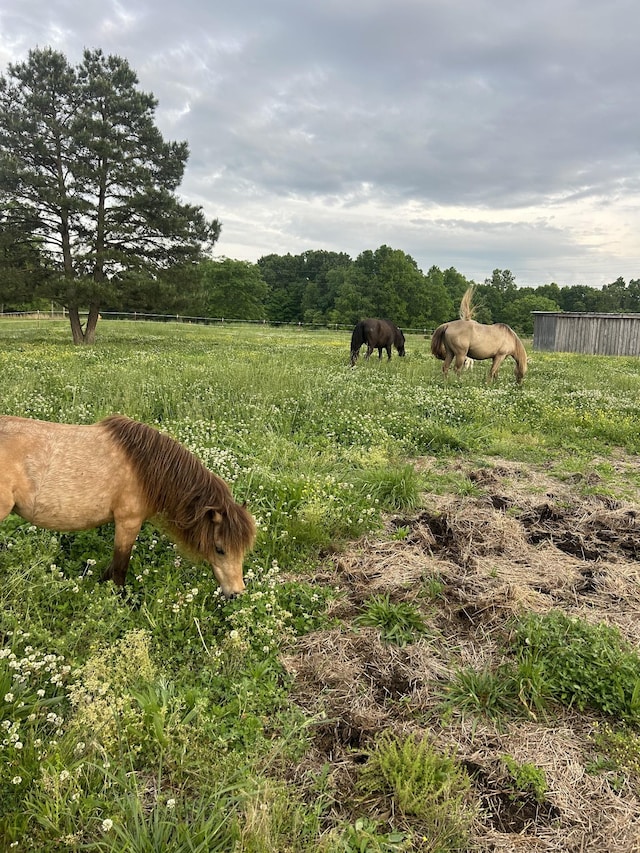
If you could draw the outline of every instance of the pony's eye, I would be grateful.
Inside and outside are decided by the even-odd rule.
[[[224,555],[225,553],[224,549],[221,547],[217,545],[216,544],[215,549],[217,554],[220,555]]]

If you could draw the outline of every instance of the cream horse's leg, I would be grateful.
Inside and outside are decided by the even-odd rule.
[[[496,377],[499,369],[502,363],[506,357],[506,353],[499,353],[494,356],[491,369],[489,375],[488,380],[489,382],[493,381]]]
[[[446,355],[443,364],[443,373],[445,378],[447,378],[450,367],[453,360],[453,352],[446,348]]]
[[[467,352],[457,352],[455,360],[455,370],[457,375],[460,376],[461,372],[464,368],[466,363],[467,357]]]

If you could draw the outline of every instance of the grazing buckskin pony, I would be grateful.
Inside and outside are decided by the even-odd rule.
[[[358,322],[353,331],[351,341],[351,366],[355,364],[359,356],[360,349],[363,343],[367,345],[366,358],[369,358],[374,349],[378,348],[379,358],[382,358],[382,350],[385,349],[389,360],[391,359],[392,346],[395,346],[399,356],[405,356],[405,338],[401,330],[394,324],[388,320],[373,318],[367,318]]]
[[[488,325],[477,323],[473,318],[473,308],[472,303],[473,287],[467,289],[462,299],[460,309],[460,319],[440,325],[434,332],[431,341],[431,352],[437,358],[444,361],[443,372],[446,378],[451,363],[455,360],[455,369],[458,376],[465,365],[467,359],[480,360],[492,358],[492,366],[487,380],[492,381],[496,376],[500,366],[507,356],[511,356],[515,362],[515,374],[517,382],[521,383],[527,370],[527,355],[524,346],[514,331],[507,324],[499,323]]]
[[[62,424],[9,416],[0,417],[0,521],[13,512],[37,526],[56,530],[75,531],[97,527],[108,522],[116,524],[113,558],[102,576],[123,587],[133,546],[143,521],[155,517],[188,553],[208,561],[225,596],[239,595],[244,589],[242,565],[245,552],[253,545],[256,533],[255,521],[244,505],[236,503],[226,482],[211,472],[185,447],[170,437],[149,426],[119,415],[113,415],[93,425]]]

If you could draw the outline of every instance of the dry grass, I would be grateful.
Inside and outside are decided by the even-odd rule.
[[[489,851],[627,853],[640,850],[640,778],[619,788],[605,772],[589,773],[596,717],[561,709],[556,720],[507,720],[499,727],[484,718],[461,716],[441,717],[442,686],[460,667],[488,665],[498,657],[510,618],[519,613],[561,610],[594,623],[605,622],[617,626],[625,638],[640,650],[640,515],[636,504],[611,501],[608,497],[577,497],[576,483],[555,481],[547,472],[502,462],[469,474],[483,495],[458,499],[425,494],[420,511],[410,517],[390,518],[385,537],[362,539],[349,552],[334,556],[335,574],[330,581],[343,591],[334,613],[341,626],[302,637],[285,657],[285,666],[294,676],[296,701],[317,721],[312,749],[291,775],[302,779],[328,762],[338,810],[347,816],[355,778],[366,749],[381,731],[424,733],[467,765],[481,809],[475,829],[474,850]],[[356,628],[354,621],[366,600],[379,593],[417,606],[430,629],[425,637],[403,648],[383,643],[376,628]],[[503,754],[544,770],[548,788],[543,804],[525,796],[511,796]],[[441,581],[441,593],[434,599],[428,595],[430,577]],[[403,539],[392,538],[399,527],[409,530]]]

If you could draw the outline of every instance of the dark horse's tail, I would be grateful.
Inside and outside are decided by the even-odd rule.
[[[437,358],[444,361],[446,357],[446,350],[444,344],[444,337],[448,323],[446,323],[439,326],[434,332],[431,339],[431,353]]]
[[[358,358],[359,352],[362,345],[365,341],[365,326],[364,321],[360,320],[356,325],[353,331],[351,341],[351,363],[353,366]]]

